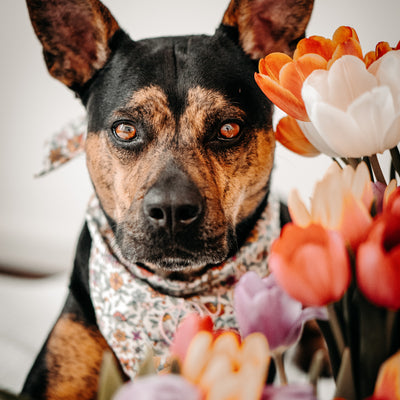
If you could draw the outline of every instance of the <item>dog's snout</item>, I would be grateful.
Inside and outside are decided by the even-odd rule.
[[[163,229],[171,233],[176,233],[185,229],[199,219],[202,211],[202,198],[196,186],[183,174],[173,173],[175,174],[161,176],[154,186],[150,188],[144,198],[144,213],[148,221],[153,227]]]

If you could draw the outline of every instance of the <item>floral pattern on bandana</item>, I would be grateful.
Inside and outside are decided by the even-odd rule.
[[[40,172],[36,174],[37,177],[45,175],[79,155],[84,153],[84,145],[86,136],[87,124],[86,117],[80,117],[64,126],[61,130],[52,136],[52,138],[45,143],[45,156],[42,168]]]
[[[92,245],[89,266],[89,277],[91,296],[100,330],[119,360],[126,374],[133,379],[141,362],[145,357],[149,347],[153,349],[155,355],[159,362],[160,371],[166,364],[169,345],[179,323],[186,314],[196,311],[201,315],[211,315],[216,329],[238,329],[233,310],[233,287],[243,274],[250,270],[256,271],[261,277],[268,275],[267,258],[271,243],[280,234],[279,201],[270,195],[268,207],[264,211],[248,240],[236,255],[222,264],[212,268],[202,275],[189,282],[184,282],[162,278],[142,267],[124,260],[115,242],[115,238],[99,205],[97,198],[93,197],[89,205],[86,218],[92,239]]]

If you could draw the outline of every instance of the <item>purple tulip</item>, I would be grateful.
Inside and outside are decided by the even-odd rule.
[[[234,305],[237,320],[242,337],[245,337],[251,333],[256,332],[261,332],[267,337],[271,351],[282,351],[297,342],[301,335],[304,323],[305,322],[312,319],[322,319],[326,320],[328,318],[326,308],[318,307],[311,307],[303,308],[302,304],[288,295],[282,288],[278,286],[272,274],[262,280],[255,272],[250,271],[243,276],[235,287],[234,298]]]
[[[317,400],[314,390],[313,386],[308,384],[289,384],[291,385],[279,386],[265,386],[262,395],[261,400],[288,400],[286,399],[295,400]]]
[[[137,378],[134,382],[130,382],[126,384],[119,390],[113,400],[133,400],[137,399],[144,400],[179,400],[183,399],[188,400],[201,400],[202,397],[200,391],[193,385],[180,376],[173,374],[168,374],[164,375],[150,375]]]

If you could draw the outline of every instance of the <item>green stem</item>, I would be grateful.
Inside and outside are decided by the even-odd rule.
[[[397,147],[397,146],[391,149],[390,150],[390,151],[392,159],[392,163],[396,171],[400,176],[400,153]]]
[[[386,181],[381,168],[377,157],[375,153],[374,155],[370,156],[369,159],[373,170],[377,181],[382,183],[386,185]]]
[[[355,158],[347,158],[348,162],[348,164],[354,168],[355,169],[356,169],[358,165],[361,161],[361,159]]]
[[[327,306],[329,321],[331,328],[336,344],[340,356],[342,355],[345,348],[345,342],[342,331],[341,326],[339,322],[335,308],[334,303],[332,303]]]
[[[287,385],[288,381],[287,382],[287,377],[284,366],[283,357],[283,353],[279,351],[273,353],[273,358],[275,362],[279,377],[281,385]]]

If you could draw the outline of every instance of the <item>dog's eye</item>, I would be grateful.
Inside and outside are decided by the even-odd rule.
[[[230,123],[225,123],[220,129],[220,137],[221,139],[226,140],[232,139],[238,136],[240,132],[240,125],[234,122],[228,122]]]
[[[136,129],[134,125],[130,123],[124,122],[118,122],[120,123],[116,123],[113,127],[113,132],[116,136],[118,138],[124,141],[128,141],[133,139],[136,135]]]

